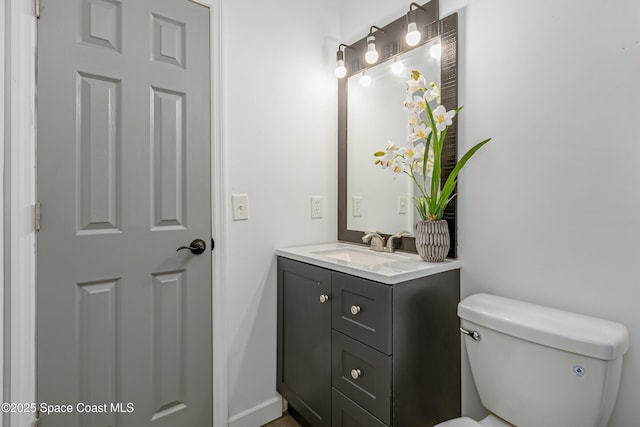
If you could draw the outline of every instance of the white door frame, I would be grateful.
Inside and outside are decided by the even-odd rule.
[[[9,385],[9,396],[2,396],[2,386],[0,392],[4,402],[36,402],[36,254],[34,220],[34,208],[36,193],[35,149],[36,145],[36,23],[34,2],[22,0],[7,0],[10,15],[4,36],[11,41],[3,59],[9,79],[5,96],[11,112],[6,124],[4,152],[9,170],[3,183],[4,209],[0,214],[4,219],[0,234],[4,239],[3,275],[5,292],[0,292],[0,303],[8,292],[10,296],[10,314],[3,319],[10,321],[9,338],[0,330],[4,347],[0,361],[0,380]],[[210,12],[211,80],[211,126],[212,232],[217,248],[212,253],[213,266],[212,277],[213,427],[226,427],[228,423],[226,308],[226,265],[225,261],[226,213],[225,208],[223,114],[224,97],[222,83],[221,0],[191,0],[208,7]],[[12,413],[0,419],[0,426],[13,427],[30,426],[36,414]]]

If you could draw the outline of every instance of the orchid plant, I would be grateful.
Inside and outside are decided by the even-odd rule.
[[[427,84],[425,79],[419,71],[413,70],[407,86],[407,96],[404,102],[404,109],[409,111],[409,138],[411,143],[411,147],[399,147],[389,141],[386,149],[375,153],[376,159],[375,164],[396,174],[404,173],[412,179],[421,194],[412,199],[422,219],[426,221],[437,221],[443,218],[445,208],[455,196],[454,191],[460,171],[474,154],[492,138],[489,138],[475,145],[459,160],[441,188],[441,171],[442,151],[448,127],[453,124],[453,118],[463,107],[448,111],[441,105],[440,88],[433,82]],[[428,187],[428,177],[430,177],[430,182]]]

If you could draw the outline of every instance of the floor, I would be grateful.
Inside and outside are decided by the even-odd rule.
[[[300,423],[299,425],[290,415],[285,413],[282,417],[275,420],[261,427],[300,427]]]

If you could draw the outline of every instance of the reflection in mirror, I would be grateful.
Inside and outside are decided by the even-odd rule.
[[[347,226],[348,230],[367,231],[379,231],[391,234],[403,230],[413,233],[415,223],[418,216],[412,202],[413,186],[410,178],[404,174],[395,174],[374,165],[374,152],[383,150],[389,141],[401,147],[410,147],[409,139],[408,112],[403,109],[407,84],[412,70],[419,70],[426,78],[440,86],[440,59],[431,54],[432,47],[439,46],[440,40],[436,38],[429,42],[367,70],[371,83],[365,86],[361,82],[362,72],[349,76],[348,83],[347,115],[348,119],[347,136]],[[399,63],[403,68],[398,73]]]

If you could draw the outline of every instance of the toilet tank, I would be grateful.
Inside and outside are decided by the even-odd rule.
[[[623,356],[629,348],[628,328],[618,323],[487,294],[477,294],[466,298],[458,305],[458,312],[463,330],[479,332],[479,340],[464,334],[465,342],[473,377],[482,403],[488,410],[517,427],[605,427],[609,420],[618,394]]]

